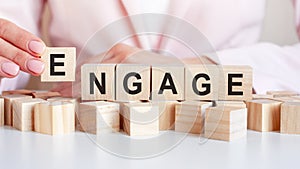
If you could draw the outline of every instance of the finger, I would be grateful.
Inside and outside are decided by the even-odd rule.
[[[34,56],[38,56],[42,55],[45,50],[46,46],[41,39],[34,35],[19,27],[13,23],[3,19],[0,19],[0,38],[4,39],[8,42],[21,49],[29,53]]]
[[[14,76],[18,75],[20,68],[18,65],[13,62],[9,60],[4,57],[0,56],[0,77],[4,77],[11,78],[16,77]]]
[[[12,61],[20,66],[21,70],[22,70],[31,74],[35,76],[40,75],[43,71],[45,66],[43,61],[41,59],[34,57],[26,52],[17,48],[11,44],[0,38],[0,48],[1,46],[0,55]]]

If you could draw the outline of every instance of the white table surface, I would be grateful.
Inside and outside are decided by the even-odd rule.
[[[92,168],[114,168],[118,169],[129,168],[156,169],[165,168],[223,168],[251,169],[264,168],[282,168],[287,169],[300,168],[300,135],[284,135],[274,132],[264,133],[248,131],[247,138],[229,142],[209,140],[203,144],[199,144],[199,137],[194,135],[189,135],[178,145],[166,153],[152,158],[144,159],[131,159],[118,157],[107,152],[98,147],[85,133],[79,132],[62,136],[53,136],[45,135],[33,132],[21,132],[9,127],[0,127],[0,169],[17,168],[39,169],[56,168],[68,169],[79,168],[89,169]]]

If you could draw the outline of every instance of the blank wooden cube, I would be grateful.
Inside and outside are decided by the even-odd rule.
[[[116,68],[116,100],[121,101],[134,101],[145,100],[149,100],[150,96],[150,66],[144,65],[119,64]]]
[[[281,115],[280,128],[280,132],[284,134],[300,134],[300,102],[286,102],[281,105]]]
[[[176,109],[175,126],[175,131],[196,134],[202,134],[204,125],[205,113],[206,108],[210,107],[212,106],[212,102],[206,102],[186,101],[176,105]]]
[[[242,100],[240,101],[252,100],[252,68],[248,66],[219,66],[220,71],[219,84],[219,100]]]
[[[0,126],[3,126],[4,124],[4,98],[0,98]]]
[[[22,95],[5,95],[7,96],[3,96],[4,100],[4,124],[7,125],[12,126],[13,122],[13,108],[12,104],[14,100],[23,99],[21,100],[30,99],[32,98],[32,96]]]
[[[176,105],[180,103],[181,102],[173,101],[159,101],[157,103],[159,107],[159,128],[161,131],[164,130],[171,130],[175,128],[175,109]],[[155,101],[154,103],[156,103]]]
[[[45,100],[41,99],[20,99],[13,101],[13,127],[19,130],[24,131],[33,131],[34,123],[34,106],[38,103],[45,102]]]
[[[184,91],[185,73],[184,75],[185,69],[183,65],[153,65],[151,70],[152,72],[152,83],[151,100],[156,101],[169,101],[184,100]]]
[[[246,102],[240,101],[216,101],[214,102],[215,106],[221,107],[221,106],[225,107],[223,106],[228,107],[232,107],[243,108],[247,108],[246,104],[244,103]]]
[[[246,136],[247,132],[247,109],[245,108],[229,107],[220,106],[222,107],[213,107],[206,109],[205,116],[205,134],[204,134],[206,138],[219,140],[230,141],[241,138]]]
[[[266,92],[268,95],[272,95],[274,97],[272,98],[280,97],[284,97],[295,96],[300,95],[296,92],[292,91],[283,91],[276,90],[272,91],[268,91]]]
[[[115,69],[116,65],[114,64],[86,64],[81,67],[81,90],[82,100],[115,100]]]
[[[41,81],[44,82],[58,82],[75,81],[76,60],[76,48],[72,47],[48,47],[45,52],[41,57],[41,58],[45,63],[45,69],[41,76]]]
[[[186,100],[218,100],[218,91],[219,85],[218,87],[219,73],[219,67],[215,65],[188,65],[186,66],[185,77],[185,96]]]
[[[75,131],[75,115],[74,106],[72,103],[68,102],[61,101],[57,101],[55,102],[42,102],[35,105],[34,112],[34,131],[45,134],[54,135],[58,135],[70,133]]]
[[[123,117],[123,129],[128,135],[133,136],[144,136],[155,135],[159,133],[159,107],[157,104],[149,102],[143,103],[139,102],[135,102],[133,103],[124,103],[122,107],[122,111],[121,113]]]
[[[88,102],[80,103],[79,110],[79,121],[83,131],[86,132],[94,134],[109,133],[114,132],[118,132],[120,128],[119,104],[117,103],[107,102],[101,101],[98,101],[94,102]]]
[[[280,114],[281,102],[270,100],[253,100],[247,102],[248,114],[248,129],[264,132],[271,131],[279,131],[280,129]]]

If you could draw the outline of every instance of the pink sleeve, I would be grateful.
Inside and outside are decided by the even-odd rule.
[[[16,24],[26,30],[38,36],[40,35],[39,26],[40,22],[40,18],[43,8],[44,0],[3,0],[1,1],[0,10],[0,18],[9,20],[10,21]],[[5,78],[1,79],[0,82],[0,92],[4,91],[5,90],[11,90],[19,88],[24,88],[26,85],[30,77],[27,73],[22,72],[16,77],[11,79]]]
[[[269,90],[291,90],[296,91],[300,93],[300,80],[299,76],[300,66],[300,43],[290,46],[285,46],[281,47],[274,44],[268,43],[259,43],[252,46],[245,47],[236,49],[231,49],[217,52],[219,59],[220,63],[226,65],[248,65],[252,66],[253,70],[253,86],[257,93],[264,93]],[[300,0],[293,0],[296,13],[296,24],[299,37],[300,39]]]

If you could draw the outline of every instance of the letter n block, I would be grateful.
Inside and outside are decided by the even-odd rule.
[[[184,78],[185,74],[184,73],[185,69],[183,65],[153,65],[152,68],[152,85],[151,100],[158,101],[162,101],[166,100],[169,101],[184,100]]]
[[[239,100],[244,101],[251,100],[252,98],[252,68],[248,66],[219,66],[220,75],[219,78],[219,100]]]
[[[218,100],[218,90],[219,70],[218,66],[214,65],[188,65],[186,66],[185,75],[185,86],[186,86],[185,91],[186,97],[185,95],[186,100]]]
[[[115,64],[86,64],[81,67],[81,90],[82,100],[109,100],[111,101],[115,100]]]
[[[45,70],[41,76],[41,81],[44,82],[55,82],[59,81],[64,82],[71,81],[75,81],[76,58],[76,48],[72,47],[66,47],[64,48],[60,47],[56,47],[54,48],[47,48],[45,52],[41,57],[41,58],[45,63]]]
[[[118,64],[116,68],[116,100],[121,101],[130,101],[149,100],[150,98],[150,66],[146,65],[142,65],[122,64]]]

